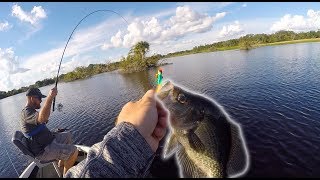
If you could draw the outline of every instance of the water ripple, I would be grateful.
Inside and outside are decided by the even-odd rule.
[[[246,177],[320,177],[320,171],[320,120],[320,69],[314,67],[320,57],[319,44],[310,43],[306,44],[279,46],[258,48],[250,51],[232,51],[208,53],[172,58],[173,65],[163,66],[165,78],[169,78],[193,91],[203,94],[215,100],[222,105],[234,121],[240,123],[247,143],[251,161],[251,165]],[[139,99],[149,88],[153,80],[155,70],[127,75],[121,75],[115,72],[99,74],[89,79],[60,84],[57,102],[64,105],[61,112],[55,111],[51,115],[48,127],[53,128],[62,127],[71,129],[75,143],[87,145],[92,145],[102,140],[104,136],[114,125],[114,121],[125,103]],[[20,173],[28,164],[27,159],[10,143],[12,132],[19,128],[19,112],[25,103],[25,94],[20,94],[0,100],[0,129],[3,133],[3,141],[12,156],[14,165]],[[3,148],[0,152],[2,169],[0,177],[16,177],[15,173]],[[41,92],[49,92],[50,86],[41,88]]]

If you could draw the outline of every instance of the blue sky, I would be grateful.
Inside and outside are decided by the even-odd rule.
[[[6,91],[32,84],[39,80],[56,76],[63,49],[73,29],[82,18],[91,12],[102,9],[115,11],[127,20],[128,24],[117,14],[110,12],[99,12],[91,15],[82,22],[76,30],[70,41],[63,59],[60,74],[72,71],[75,67],[88,65],[92,63],[102,63],[118,61],[122,56],[126,56],[131,46],[137,42],[143,40],[150,43],[149,55],[156,54],[164,54],[189,49],[195,46],[236,38],[251,33],[265,33],[269,34],[281,30],[292,30],[296,32],[315,30],[320,29],[320,3],[314,2],[217,2],[123,2],[96,2],[90,3],[82,2],[32,2],[22,3],[0,2],[0,91]]]

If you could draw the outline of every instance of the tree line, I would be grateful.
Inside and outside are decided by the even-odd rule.
[[[140,41],[131,48],[127,56],[128,57],[124,57],[118,62],[99,64],[91,64],[86,67],[84,66],[77,67],[72,71],[65,74],[61,74],[58,78],[59,82],[68,82],[80,79],[84,79],[100,73],[108,72],[120,69],[123,72],[128,73],[133,72],[142,71],[148,68],[156,66],[158,61],[164,56],[159,54],[150,56],[151,57],[146,57],[146,54],[149,50],[150,46],[148,42],[144,41]],[[26,92],[29,88],[34,87],[38,88],[52,84],[56,83],[56,77],[52,78],[48,78],[43,80],[38,81],[34,84],[5,92],[6,91],[0,91],[0,99],[14,95],[19,93]]]
[[[82,66],[76,68],[72,71],[65,74],[61,74],[58,78],[59,82],[68,82],[73,81],[78,79],[82,79],[90,77],[96,74],[115,70],[119,68],[119,62],[114,62],[116,63],[98,64],[91,64],[86,67]],[[28,86],[22,87],[18,89],[14,89],[6,92],[4,91],[0,91],[0,99],[14,95],[19,93],[26,92],[29,88],[34,87],[38,88],[52,84],[56,83],[56,77],[52,78],[49,78],[42,80],[37,81],[33,84]]]
[[[320,38],[320,30],[316,31],[313,31],[296,33],[292,31],[279,31],[272,34],[249,34],[241,37],[237,39],[232,39],[215,43],[196,46],[192,49],[190,50],[180,51],[172,53],[168,53],[168,54],[164,56],[165,58],[184,55],[191,54],[216,51],[234,49],[243,49],[248,50],[252,48],[257,47],[261,45],[286,41],[289,41],[305,39]]]
[[[100,64],[91,64],[86,67],[82,66],[76,68],[72,71],[65,74],[61,74],[59,77],[59,81],[67,82],[74,81],[74,80],[87,78],[100,73],[112,71],[117,70],[121,70],[121,72],[128,73],[146,70],[148,68],[157,66],[160,59],[165,58],[184,55],[199,53],[233,49],[243,49],[247,50],[256,47],[267,44],[280,42],[305,39],[320,38],[320,30],[316,31],[313,31],[296,33],[292,31],[279,31],[272,34],[249,34],[241,37],[237,39],[232,39],[211,44],[196,46],[190,50],[180,51],[163,55],[159,54],[155,54],[149,57],[146,56],[147,52],[149,51],[150,45],[147,41],[141,41],[136,44],[132,46],[129,52],[126,57],[122,57],[119,62],[108,63]],[[0,99],[24,92],[31,87],[37,87],[37,88],[49,85],[55,83],[56,77],[52,78],[48,78],[40,81],[38,81],[34,84],[5,92],[6,91],[0,91]]]

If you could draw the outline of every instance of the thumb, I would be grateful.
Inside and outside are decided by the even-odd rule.
[[[151,89],[147,91],[142,98],[142,101],[148,102],[155,103],[155,90]]]

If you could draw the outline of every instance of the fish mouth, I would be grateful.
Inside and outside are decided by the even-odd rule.
[[[172,120],[170,122],[171,127],[176,130],[179,131],[188,131],[196,127],[197,125],[196,123],[188,124],[178,124],[180,125],[173,123],[175,122],[171,122]]]
[[[168,98],[168,96],[170,92],[173,88],[174,87],[172,83],[170,81],[166,81],[160,88],[158,95],[158,97],[162,100],[164,100],[167,96]]]

